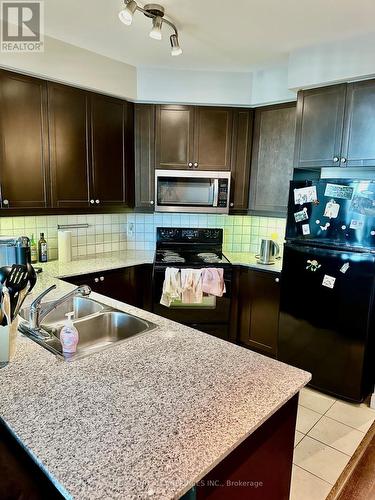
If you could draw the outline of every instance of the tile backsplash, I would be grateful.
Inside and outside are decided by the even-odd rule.
[[[49,248],[49,259],[57,259],[57,226],[68,224],[88,224],[88,228],[70,229],[72,233],[72,249],[73,257],[91,255],[105,252],[123,250],[153,250],[155,246],[155,239],[156,227],[160,226],[183,227],[220,227],[224,229],[224,251],[258,253],[261,239],[273,236],[281,244],[283,240],[285,231],[285,219],[250,216],[236,216],[193,214],[156,214],[125,213],[118,214],[43,216],[15,217],[0,217],[0,236],[16,236],[25,235],[30,237],[32,233],[37,241],[40,233],[44,232]]]

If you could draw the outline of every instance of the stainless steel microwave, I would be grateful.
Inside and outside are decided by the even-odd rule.
[[[189,212],[210,213],[225,214],[229,212],[230,186],[231,178],[230,172],[224,171],[202,171],[180,170],[155,170],[155,211],[162,212]]]

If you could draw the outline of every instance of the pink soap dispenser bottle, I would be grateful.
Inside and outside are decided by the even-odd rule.
[[[62,349],[64,353],[72,354],[76,352],[79,339],[78,331],[75,327],[73,323],[74,311],[64,315],[68,318],[65,323],[65,324],[62,328],[60,334],[60,340],[62,345]]]

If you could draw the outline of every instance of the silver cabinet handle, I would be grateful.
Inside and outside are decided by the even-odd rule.
[[[337,162],[335,163],[339,162],[339,157],[335,156],[334,158],[333,156],[333,162]]]
[[[275,278],[275,282],[278,283],[279,283],[280,279],[279,278]]]
[[[193,163],[191,162],[188,163],[189,168],[192,168],[193,167]]]
[[[9,200],[8,199],[4,199],[3,202],[4,205],[9,205]]]
[[[94,278],[95,283],[98,283],[99,282],[99,278]]]
[[[194,168],[198,168],[198,164],[196,161],[194,164]]]
[[[341,158],[341,163],[346,163],[347,159],[344,157]]]
[[[154,205],[154,201],[152,199],[150,202],[150,205]]]
[[[100,202],[99,198],[98,200],[97,198],[95,201],[96,204],[99,204]]]
[[[234,207],[234,203],[232,201],[230,204],[230,207]]]
[[[90,204],[94,204],[95,203],[94,199],[91,199],[90,202]]]
[[[102,282],[103,282],[105,278],[103,277],[105,276],[100,276],[99,280]]]

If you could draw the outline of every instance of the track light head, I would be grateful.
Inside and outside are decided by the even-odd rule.
[[[179,44],[178,35],[175,33],[170,36],[171,51],[171,55],[174,56],[176,56],[181,55],[183,51],[182,50]]]
[[[131,0],[126,3],[125,8],[120,11],[118,15],[120,20],[126,25],[131,25],[133,20],[133,16],[135,12],[137,9],[137,5],[135,1]]]
[[[162,24],[162,18],[159,16],[157,16],[152,19],[153,26],[149,34],[150,37],[156,40],[161,40],[162,38],[162,30],[161,32]]]

